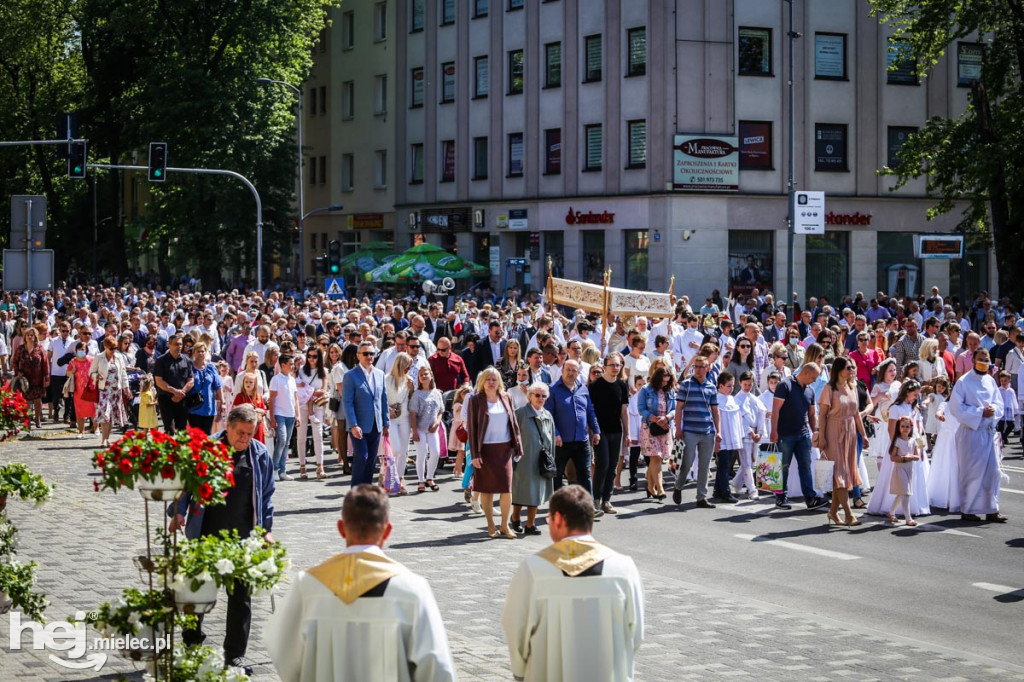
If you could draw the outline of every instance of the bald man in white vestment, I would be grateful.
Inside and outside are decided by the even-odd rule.
[[[387,493],[376,485],[359,484],[346,495],[338,528],[347,545],[345,551],[298,575],[280,610],[273,614],[264,633],[264,643],[283,682],[318,682],[336,680],[404,682],[445,682],[457,679],[445,629],[435,598],[427,581],[384,554],[382,548],[391,531]]]
[[[598,543],[591,534],[595,510],[591,496],[580,485],[569,485],[557,490],[549,501],[548,528],[554,544],[523,560],[509,588],[502,617],[502,626],[509,648],[513,675],[516,680],[543,682],[593,682],[597,680],[633,680],[634,660],[643,638],[644,598],[640,576],[632,559]]]

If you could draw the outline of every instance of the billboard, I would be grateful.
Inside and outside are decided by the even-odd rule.
[[[673,149],[673,189],[677,191],[738,191],[739,177],[739,157],[740,153],[737,136],[713,136],[675,135]]]

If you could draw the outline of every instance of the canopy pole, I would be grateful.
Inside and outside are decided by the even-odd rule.
[[[675,302],[674,300],[674,285],[675,277],[674,273],[671,277],[669,291],[670,299],[674,305]]]

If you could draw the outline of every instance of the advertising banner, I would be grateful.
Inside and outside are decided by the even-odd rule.
[[[739,177],[739,151],[738,138],[734,136],[721,137],[684,135],[675,135],[673,149],[673,164],[674,168],[673,189],[679,191],[738,191]]]

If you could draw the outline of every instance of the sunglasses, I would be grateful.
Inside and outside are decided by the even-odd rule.
[[[361,356],[372,357],[374,353],[370,352],[362,352],[358,354]]]
[[[418,349],[421,347],[418,345],[413,345],[407,344],[407,348],[410,349]]]

